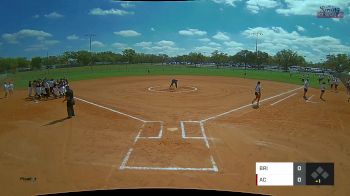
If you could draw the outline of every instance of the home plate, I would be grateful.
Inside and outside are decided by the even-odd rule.
[[[179,129],[175,127],[176,128],[167,128],[167,130],[172,131],[170,132],[176,131]]]

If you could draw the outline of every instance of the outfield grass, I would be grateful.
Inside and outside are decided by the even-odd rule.
[[[70,81],[93,79],[107,77],[133,76],[158,75],[192,75],[215,76],[240,77],[244,77],[245,69],[221,68],[200,68],[180,66],[162,65],[132,64],[134,65],[97,65],[92,67],[86,66],[82,67],[66,68],[55,69],[25,72],[19,72],[9,75],[5,80],[13,80],[16,88],[26,88],[29,80],[30,81],[41,78],[52,78],[56,79],[61,78],[66,78]],[[290,74],[285,72],[279,72],[260,70],[246,70],[247,73],[246,78],[275,81],[296,84],[302,85],[301,78],[301,74],[294,74],[290,78]],[[316,76],[310,73],[311,86],[317,88],[319,87]]]

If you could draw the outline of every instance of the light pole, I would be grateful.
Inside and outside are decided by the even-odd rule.
[[[245,57],[244,61],[245,67],[245,71],[244,75],[246,78],[246,59],[247,53],[245,51],[244,55]]]
[[[263,33],[259,32],[255,32],[250,34],[256,36],[256,64],[258,67],[259,70],[258,57],[258,37],[259,35],[263,35]]]
[[[86,34],[85,36],[89,37],[89,44],[90,58],[90,67],[92,70],[92,43],[91,45],[92,41],[92,38],[96,36],[96,34]]]

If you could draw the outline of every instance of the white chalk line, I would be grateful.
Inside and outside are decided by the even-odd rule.
[[[209,171],[218,172],[218,169],[214,167],[212,168],[194,168],[176,167],[152,167],[134,166],[126,166],[122,169],[140,170],[155,170],[172,171]]]
[[[147,122],[147,121],[131,115],[115,110],[101,105],[85,100],[77,97],[74,98],[76,99],[86,103],[93,105],[97,107],[102,108],[109,111],[123,115],[136,120],[143,122]]]
[[[211,154],[210,159],[213,166],[213,171],[218,172],[218,168],[215,161],[214,160],[213,156]]]
[[[205,133],[203,122],[200,122],[200,127],[202,134],[204,138],[204,140],[208,149],[210,148],[209,143],[207,137]]]
[[[317,101],[311,101],[311,99],[316,95],[311,95],[311,97],[306,100],[306,103],[321,103]]]
[[[271,105],[272,106],[285,100],[297,94],[298,93],[294,93],[286,97],[275,102],[269,105]]]
[[[243,109],[247,107],[252,106],[252,104],[249,104],[242,106],[228,111],[211,117],[207,118],[203,120],[200,120],[200,122],[205,122],[209,120],[215,119],[219,117],[223,116],[236,111]],[[287,94],[300,89],[304,87],[298,87],[298,88],[290,90],[286,92],[284,92],[274,96],[261,100],[260,102],[264,102],[277,97]]]
[[[137,166],[127,166],[128,161],[133,151],[133,148],[130,148],[128,152],[124,158],[119,168],[121,170],[129,169],[130,170],[152,170],[173,171],[209,171],[218,172],[218,168],[212,156],[211,154],[210,156],[210,163],[211,161],[213,167],[211,168],[195,168],[173,167],[159,167]],[[198,121],[180,121],[180,127],[181,125],[183,139],[197,139],[204,140],[208,149],[209,149],[209,144],[204,131],[204,124]],[[161,121],[146,121],[142,126],[134,141],[134,146],[138,140],[139,139],[161,139],[162,135],[163,126],[163,122]],[[148,122],[161,122],[161,129],[160,134],[156,137],[140,137],[142,130],[143,132],[144,125]],[[185,132],[184,122],[191,123],[198,123],[200,126],[203,137],[186,137]]]
[[[130,148],[128,152],[124,158],[122,162],[122,164],[121,164],[119,169],[121,170],[125,169],[126,165],[133,150],[133,148]]]
[[[147,121],[143,124],[142,128],[137,136],[137,139],[158,139],[162,138],[164,123],[163,121]],[[140,136],[141,132],[143,132],[143,129],[146,123],[153,123],[155,122],[160,123],[160,129],[158,135],[159,136],[152,136],[146,137]]]
[[[321,103],[319,102],[315,102],[310,100],[315,96],[313,94],[311,97],[310,95],[310,99],[309,97],[306,101],[308,103]]]
[[[197,87],[189,86],[183,86],[186,87],[192,88],[191,90],[179,91],[173,91],[169,93],[183,93],[184,93],[197,91],[198,89]],[[148,91],[155,92],[164,93],[168,93],[170,92],[168,91],[155,90],[153,89],[161,86],[152,86],[154,87],[150,87],[149,86]]]
[[[315,96],[314,95],[310,96],[307,100],[307,101],[311,101],[311,99]]]

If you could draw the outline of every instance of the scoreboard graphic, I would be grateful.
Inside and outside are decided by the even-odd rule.
[[[256,186],[287,186],[310,185],[334,185],[334,163],[305,163],[283,162],[256,162]]]

